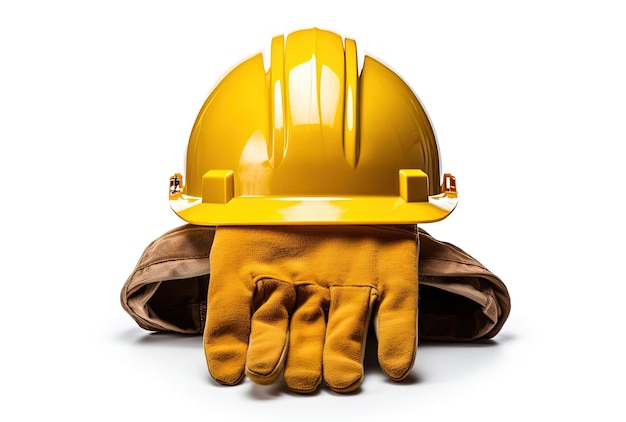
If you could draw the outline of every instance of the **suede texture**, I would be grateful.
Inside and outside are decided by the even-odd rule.
[[[204,338],[205,352],[209,371],[215,380],[224,384],[237,384],[245,374],[257,384],[274,383],[285,367],[285,382],[290,389],[300,392],[314,392],[322,379],[335,392],[350,392],[359,387],[363,378],[363,359],[370,318],[374,315],[378,344],[378,362],[389,378],[398,381],[404,379],[413,367],[417,344],[417,307],[418,299],[417,266],[417,235],[415,231],[389,226],[247,226],[247,227],[217,227],[210,257],[211,273]],[[297,307],[299,298],[309,303],[302,309]],[[321,373],[311,374],[313,367],[321,367]]]

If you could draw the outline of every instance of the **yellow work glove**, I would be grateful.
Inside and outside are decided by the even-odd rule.
[[[204,345],[209,372],[216,381],[229,385],[238,384],[245,374],[255,383],[270,384],[277,380],[284,367],[284,380],[291,391],[312,392],[324,381],[335,392],[350,392],[358,388],[363,378],[363,361],[367,331],[372,313],[378,341],[378,362],[387,376],[396,382],[405,379],[413,367],[417,344],[417,308],[418,296],[417,269],[418,241],[414,226],[247,226],[245,227],[217,227],[210,257],[211,277],[209,288],[207,318],[204,333]]]

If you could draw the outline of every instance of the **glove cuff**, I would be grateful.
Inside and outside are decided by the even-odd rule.
[[[167,232],[152,242],[144,251],[131,274],[124,284],[120,296],[122,307],[137,323],[140,327],[150,331],[166,331],[193,334],[202,333],[206,311],[206,302],[210,272],[209,255],[214,236],[214,228],[187,224]]]
[[[456,246],[436,239],[420,228],[419,232],[420,244],[419,273],[420,293],[420,339],[440,341],[468,341],[492,338],[499,332],[507,319],[511,309],[511,302],[509,292],[501,279],[490,271],[474,258]]]

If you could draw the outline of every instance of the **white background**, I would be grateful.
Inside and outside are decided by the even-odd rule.
[[[624,420],[623,383],[624,281],[623,162],[626,137],[626,15],[618,1],[430,2],[311,1],[219,2],[110,1],[2,2],[0,6],[0,165],[2,174],[1,297],[0,420],[132,420],[395,420],[449,421],[454,420]],[[265,388],[248,382],[229,388],[216,385],[207,374],[200,338],[152,335],[138,327],[119,305],[119,291],[149,241],[182,223],[166,203],[169,174],[181,171],[188,137],[198,110],[218,79],[243,59],[268,47],[272,36],[315,25],[355,39],[360,53],[376,56],[399,73],[422,99],[437,132],[445,171],[456,174],[460,195],[460,205],[447,220],[424,227],[436,236],[460,246],[501,277],[510,290],[513,307],[509,320],[491,345],[423,345],[408,383],[388,383],[374,362],[367,365],[365,382],[357,394],[337,395],[324,388],[309,397],[291,393],[280,383]]]

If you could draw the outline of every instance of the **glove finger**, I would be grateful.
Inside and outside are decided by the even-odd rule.
[[[260,384],[271,384],[277,379],[281,372],[286,357],[289,322],[289,315],[296,301],[296,291],[293,284],[272,279],[266,279],[258,281],[256,295],[262,299],[261,304],[252,317],[250,340],[246,362],[245,374],[254,382]]]
[[[389,378],[395,381],[400,381],[406,378],[413,367],[417,348],[417,296],[417,283],[404,283],[405,288],[395,291],[386,291],[386,295],[381,299],[375,316],[376,330],[378,341],[378,358],[381,368]]]
[[[250,330],[250,308],[252,301],[252,291],[241,283],[229,283],[227,288],[217,280],[212,279],[209,288],[206,319],[204,331],[204,347],[206,360],[210,374],[217,382],[227,385],[233,385],[239,383],[243,377]]]
[[[329,298],[328,289],[313,285],[299,285],[297,289],[297,299],[296,306],[291,318],[289,338],[289,350],[285,367],[284,379],[287,385],[291,390],[302,393],[314,392],[322,380],[322,357],[326,328],[325,311],[328,307]]]
[[[376,292],[371,287],[351,286],[332,286],[330,290],[330,305],[326,338],[323,353],[323,367],[324,379],[333,391],[345,393],[353,391],[359,387],[363,378],[363,361],[365,349],[365,342],[372,306],[376,298]]]

